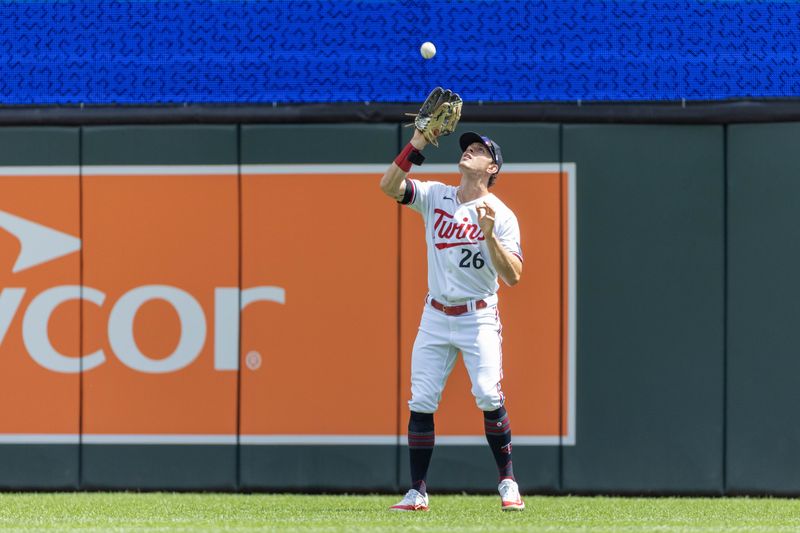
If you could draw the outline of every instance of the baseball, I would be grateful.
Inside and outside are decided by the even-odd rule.
[[[420,53],[424,59],[430,59],[434,57],[436,53],[436,48],[432,42],[424,42],[420,48]]]

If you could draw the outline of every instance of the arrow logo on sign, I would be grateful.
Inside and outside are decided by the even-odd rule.
[[[0,210],[0,227],[16,237],[21,245],[21,250],[12,270],[13,274],[81,250],[81,239],[48,227],[5,212]]]

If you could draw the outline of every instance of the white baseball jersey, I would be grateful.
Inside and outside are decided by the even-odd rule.
[[[469,202],[459,203],[457,197],[457,188],[438,182],[406,179],[406,186],[411,188],[404,198],[405,203],[422,214],[426,230],[429,295],[441,303],[452,304],[470,300],[484,299],[495,294],[499,288],[497,271],[492,263],[485,239],[478,223],[477,207],[486,202],[495,212],[494,233],[502,246],[522,260],[519,225],[516,216],[499,198],[491,194]]]

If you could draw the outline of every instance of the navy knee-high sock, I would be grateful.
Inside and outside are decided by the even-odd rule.
[[[504,407],[501,407],[494,411],[484,411],[484,418],[486,437],[497,464],[500,480],[508,478],[514,480],[511,451],[512,450],[511,439],[511,434],[509,417]]]
[[[408,428],[408,439],[412,488],[426,495],[426,479],[435,441],[433,413],[420,413],[411,411]]]

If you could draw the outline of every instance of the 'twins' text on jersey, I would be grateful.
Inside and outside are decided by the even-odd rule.
[[[501,245],[522,260],[519,225],[515,215],[499,198],[491,194],[469,202],[459,203],[457,197],[457,188],[438,182],[406,179],[407,186],[411,189],[404,200],[413,209],[421,213],[425,224],[426,234],[429,291],[433,298],[444,303],[451,304],[471,300],[483,299],[495,294],[499,287],[497,271],[492,263],[484,236],[479,226],[477,208],[485,202],[495,210],[494,232]]]

